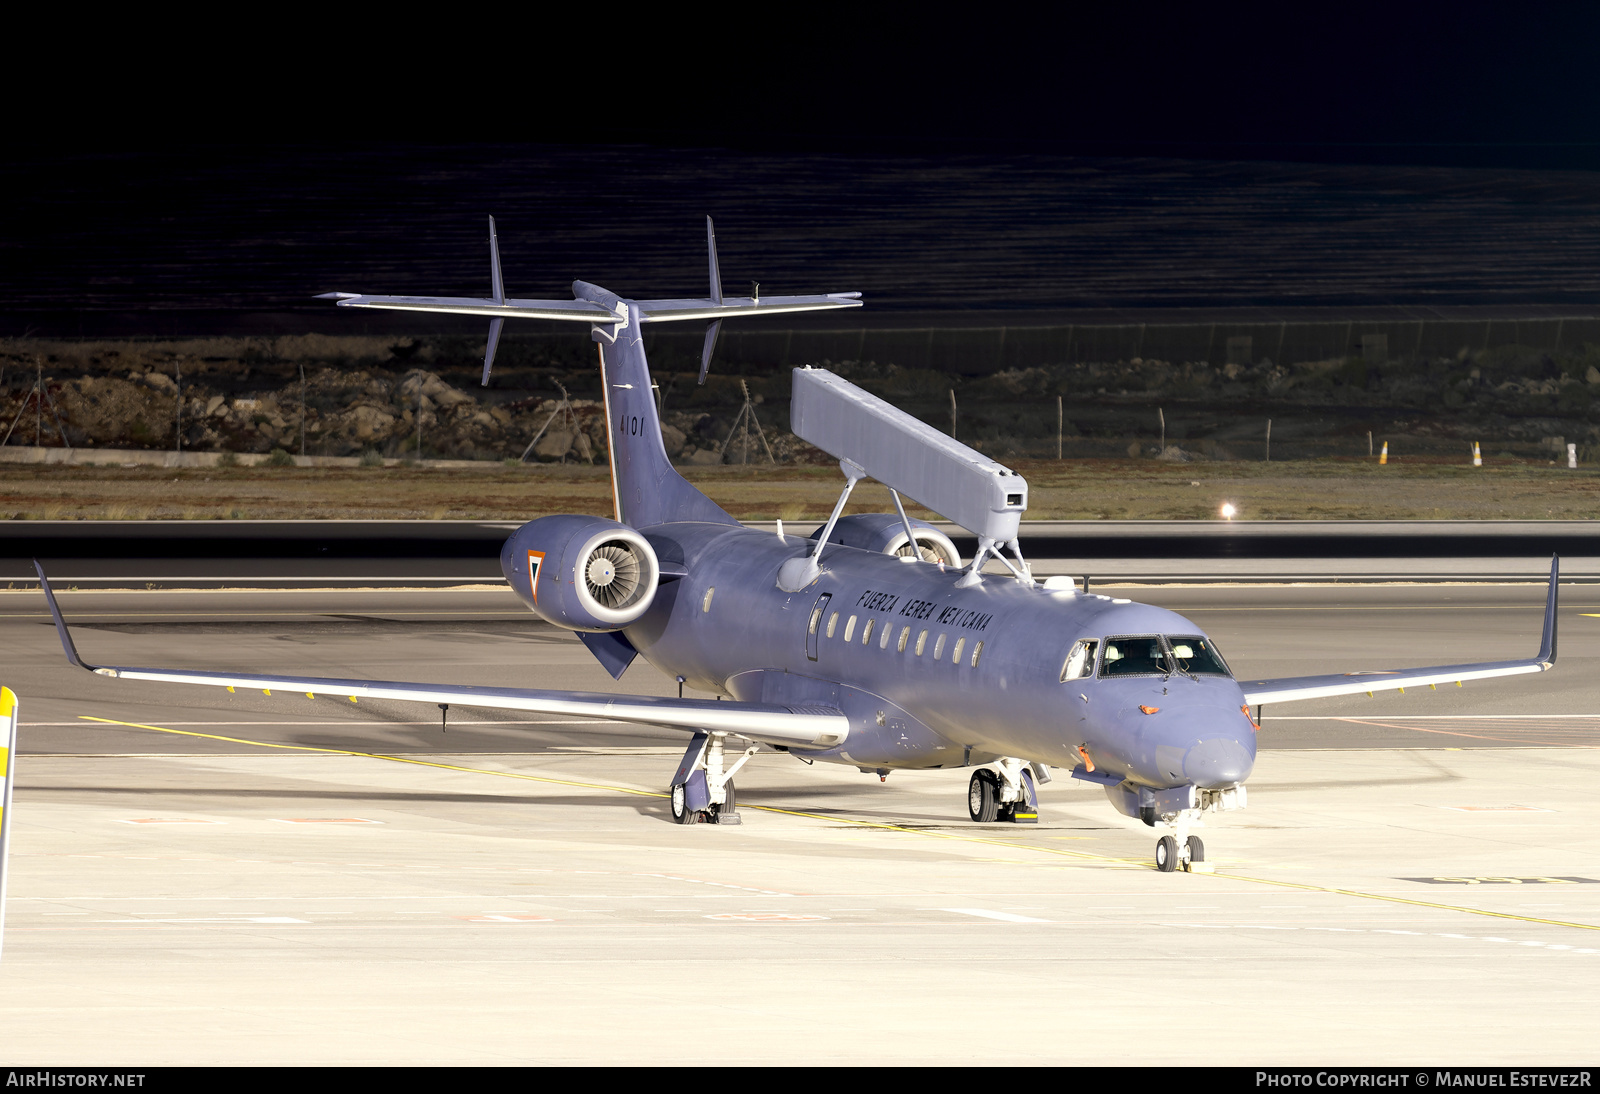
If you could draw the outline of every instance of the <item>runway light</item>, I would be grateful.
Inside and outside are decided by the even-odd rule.
[[[1237,512],[1236,507],[1231,503],[1224,503],[1221,507],[1220,514],[1226,520],[1231,521]]]

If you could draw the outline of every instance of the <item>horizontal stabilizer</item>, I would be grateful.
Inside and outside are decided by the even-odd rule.
[[[331,293],[320,295],[318,299],[335,299],[338,306],[392,310],[481,316],[496,318],[540,319],[605,324],[622,324],[627,318],[588,300],[559,300],[507,299],[502,304],[490,299],[405,296],[370,296],[362,294]]]
[[[712,320],[859,307],[862,303],[859,292],[805,296],[727,297],[719,303],[708,299],[674,299],[637,301],[642,322],[665,322],[695,320]]]
[[[502,304],[490,299],[405,296],[370,296],[362,294],[331,293],[318,295],[317,299],[335,299],[337,306],[506,318],[555,320],[603,324],[625,324],[626,316],[587,300],[506,299]],[[862,306],[858,293],[828,295],[749,298],[727,298],[720,305],[708,299],[675,299],[637,302],[642,322],[665,322],[720,319],[827,310]]]

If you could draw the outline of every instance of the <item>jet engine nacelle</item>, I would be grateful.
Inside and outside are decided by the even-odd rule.
[[[659,560],[649,543],[633,529],[610,519],[576,515],[560,515],[540,518],[522,526],[507,541],[501,552],[502,572],[519,597],[541,617],[558,626],[579,631],[616,631],[636,621],[650,608],[660,578]]]
[[[859,514],[841,517],[836,523],[828,542],[892,555],[908,554],[906,529],[897,514]],[[942,560],[948,568],[961,566],[959,553],[950,539],[932,524],[912,518],[911,523],[920,550],[934,553],[935,561]],[[823,530],[819,528],[809,538],[814,540]]]

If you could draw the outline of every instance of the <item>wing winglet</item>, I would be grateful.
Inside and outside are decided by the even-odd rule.
[[[1554,668],[1557,650],[1557,620],[1559,593],[1559,557],[1553,555],[1539,651],[1533,658],[1379,671],[1363,671],[1269,680],[1239,680],[1247,705],[1257,705],[1401,689],[1407,687],[1485,679],[1544,672]]]
[[[1557,616],[1559,589],[1559,555],[1553,555],[1552,559],[1546,608],[1542,634],[1541,646],[1536,660],[1552,666],[1556,660],[1557,644]]]
[[[67,659],[73,666],[95,672],[95,667],[84,662],[78,654],[51,587],[40,563],[35,558],[34,565],[37,573]]]

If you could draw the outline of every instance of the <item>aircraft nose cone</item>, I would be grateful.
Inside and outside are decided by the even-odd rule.
[[[1188,750],[1184,758],[1184,775],[1197,786],[1207,789],[1217,789],[1235,785],[1244,781],[1252,771],[1255,755],[1255,740],[1252,732],[1248,739],[1233,735],[1212,737],[1201,741]]]

